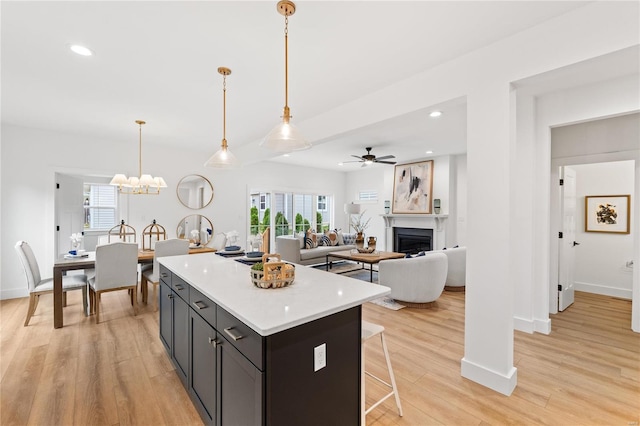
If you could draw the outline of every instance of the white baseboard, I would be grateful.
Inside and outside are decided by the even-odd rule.
[[[534,322],[531,320],[515,316],[514,317],[514,330],[525,332],[531,334],[535,331],[534,326]]]
[[[466,378],[507,396],[510,396],[517,384],[517,368],[511,367],[508,375],[503,375],[467,360],[464,357],[461,361],[461,375]]]
[[[27,297],[29,293],[27,289],[9,289],[5,290],[0,290],[0,300],[12,299],[17,298]]]
[[[579,282],[575,282],[574,285],[575,290],[590,293],[603,295],[631,300],[632,300],[632,289],[624,289],[606,286],[598,284]]]
[[[538,319],[534,320],[534,331],[540,333],[547,335],[549,335],[551,331],[551,321],[548,317],[546,320],[542,320]]]
[[[551,330],[551,323],[550,319],[543,320],[537,319],[531,320],[515,316],[514,317],[514,330],[525,332],[531,334],[535,332],[544,334],[548,335]]]

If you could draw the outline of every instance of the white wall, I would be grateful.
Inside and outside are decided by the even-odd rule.
[[[26,283],[13,247],[17,240],[26,240],[31,244],[38,259],[43,276],[51,276],[54,256],[54,176],[56,172],[85,175],[111,176],[118,171],[137,175],[137,153],[134,133],[131,141],[120,142],[106,139],[90,146],[101,148],[90,151],[84,150],[86,135],[66,134],[2,125],[2,168],[1,218],[2,238],[0,245],[3,255],[1,259],[0,299],[27,296]],[[209,218],[214,226],[214,232],[239,231],[241,243],[246,241],[247,220],[249,205],[248,190],[258,188],[273,188],[315,191],[334,195],[337,207],[344,204],[345,173],[265,162],[236,170],[220,170],[205,168],[203,164],[211,153],[184,152],[146,143],[143,155],[143,171],[164,177],[170,187],[156,196],[128,196],[129,202],[122,216],[139,234],[154,219],[165,227],[170,238],[175,237],[177,224],[183,217],[197,212]],[[210,205],[200,210],[191,210],[181,204],[176,195],[176,185],[183,176],[194,173],[201,174],[211,181],[214,187],[214,199]],[[344,227],[345,215],[336,214],[337,227]]]
[[[633,236],[637,229],[637,223],[631,222],[631,234],[618,234],[585,232],[585,212],[584,197],[588,195],[634,195],[634,161],[615,162],[571,166],[576,172],[577,218],[577,226],[576,239],[581,245],[576,247],[575,268],[575,290],[631,299],[632,293],[632,269],[624,265],[633,259]]]

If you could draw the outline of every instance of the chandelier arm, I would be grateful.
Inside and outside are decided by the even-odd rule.
[[[138,176],[142,176],[142,142],[141,133],[142,123],[139,123],[139,172]]]

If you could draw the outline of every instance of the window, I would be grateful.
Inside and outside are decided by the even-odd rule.
[[[378,195],[377,191],[373,190],[366,190],[364,191],[360,191],[358,194],[358,199],[359,201],[370,202],[376,202],[378,199]]]
[[[104,184],[85,184],[84,189],[84,205],[85,229],[94,230],[99,230],[110,229],[116,225],[117,209],[117,187],[112,185]]]
[[[322,232],[330,228],[331,220],[333,213],[333,197],[329,195],[321,195],[275,191],[262,193],[256,191],[250,194],[250,212],[249,235],[255,235],[263,232],[267,227],[271,228],[272,236],[290,235],[311,229],[317,232]],[[255,204],[259,204],[261,212]]]
[[[317,202],[317,210],[323,212],[327,210],[327,205],[326,196],[324,195],[318,195]]]

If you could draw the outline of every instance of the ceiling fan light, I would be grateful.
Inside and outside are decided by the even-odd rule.
[[[276,152],[286,153],[293,151],[305,150],[311,148],[312,144],[305,138],[302,135],[295,126],[287,122],[282,122],[271,130],[261,143],[260,146]]]

